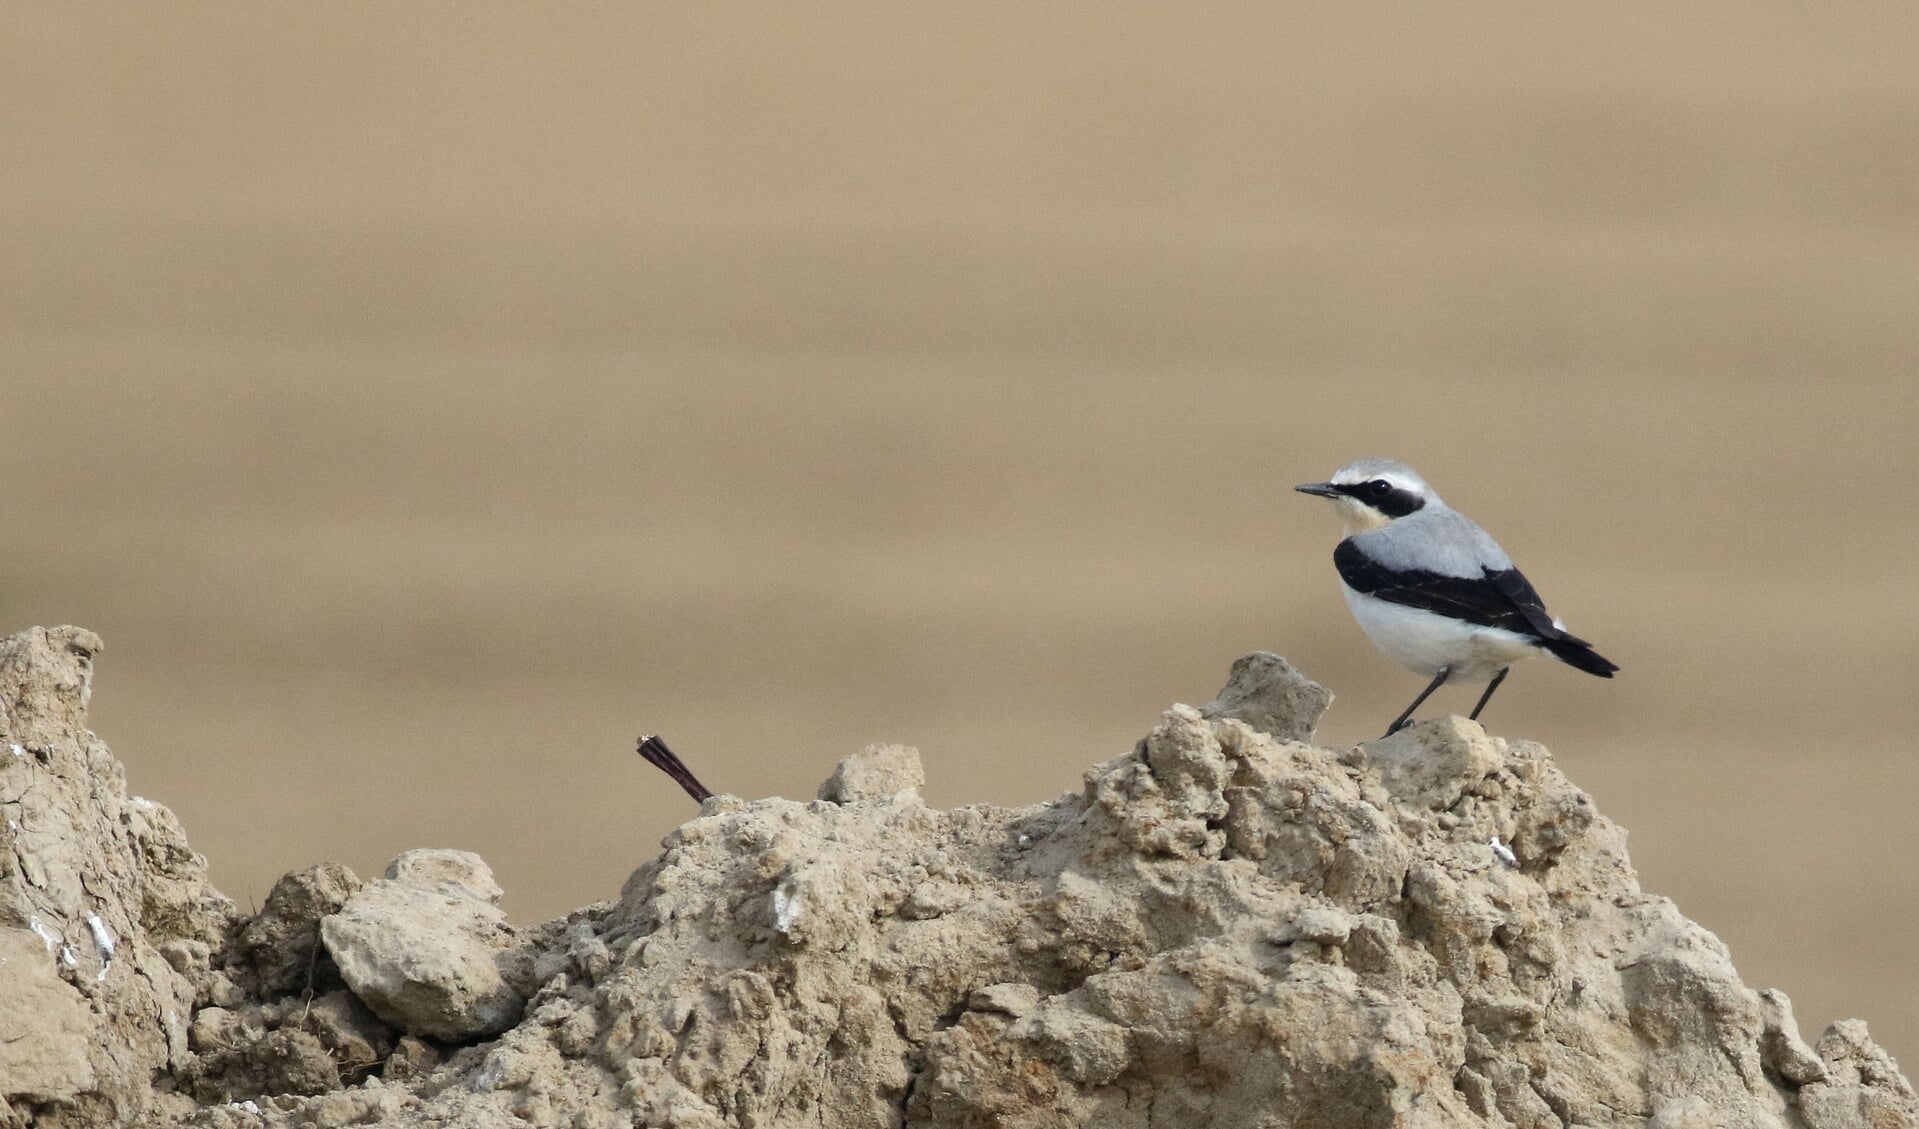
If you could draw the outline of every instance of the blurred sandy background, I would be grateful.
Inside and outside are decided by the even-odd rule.
[[[1919,360],[1919,9],[1523,10],[1192,7],[1157,15],[1089,7],[555,10],[539,17],[467,7],[9,8],[0,45],[0,616],[6,629],[75,621],[106,636],[93,717],[141,792],[174,807],[228,893],[255,903],[280,872],[330,858],[370,874],[404,847],[447,844],[483,852],[526,922],[607,896],[693,806],[632,752],[636,734],[658,729],[720,790],[808,797],[838,757],[880,738],[921,747],[935,804],[1034,802],[1075,788],[1085,766],[1128,749],[1167,703],[1207,701],[1241,652],[1278,649],[1339,694],[1323,736],[1372,738],[1421,685],[1370,652],[1335,591],[1332,516],[1289,489],[1363,453],[1403,456],[1504,541],[1561,616],[1625,668],[1610,685],[1544,662],[1520,669],[1487,714],[1495,732],[1540,739],[1631,833],[1643,880],[1724,937],[1749,983],[1786,989],[1807,1029],[1856,1013],[1911,1067],[1919,1064],[1919,871],[1915,871]]]

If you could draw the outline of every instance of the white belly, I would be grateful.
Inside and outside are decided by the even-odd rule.
[[[1342,591],[1358,624],[1378,650],[1392,660],[1424,676],[1434,677],[1442,667],[1452,669],[1448,682],[1486,681],[1500,670],[1524,659],[1548,653],[1524,636],[1503,629],[1478,626],[1356,592],[1342,583]]]

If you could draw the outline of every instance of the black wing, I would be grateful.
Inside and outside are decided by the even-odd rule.
[[[1554,625],[1541,600],[1527,579],[1517,569],[1483,570],[1479,577],[1455,577],[1424,570],[1396,570],[1374,562],[1348,539],[1337,546],[1333,557],[1340,576],[1350,588],[1380,599],[1485,626],[1499,628],[1544,640],[1562,639],[1566,634]]]

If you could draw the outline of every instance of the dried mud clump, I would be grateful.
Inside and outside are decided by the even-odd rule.
[[[712,799],[631,877],[617,899],[525,931],[505,924],[485,864],[458,851],[409,851],[372,884],[330,865],[287,876],[251,919],[217,895],[165,809],[126,796],[120,767],[83,725],[95,636],[59,627],[0,643],[0,1125],[878,1127],[882,1126],[1325,1127],[1415,1126],[1881,1129],[1919,1124],[1912,1088],[1858,1021],[1840,1022],[1808,1046],[1782,993],[1747,989],[1716,938],[1637,885],[1620,832],[1535,744],[1502,741],[1455,717],[1344,751],[1310,743],[1329,695],[1275,655],[1248,655],[1214,704],[1170,709],[1136,749],[1092,768],[1080,792],[1032,808],[927,808],[917,753],[877,745],[841,764],[815,801]]]

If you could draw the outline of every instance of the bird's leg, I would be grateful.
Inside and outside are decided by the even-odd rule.
[[[1390,726],[1385,736],[1390,736],[1409,724],[1412,713],[1434,692],[1445,683],[1451,672],[1450,668],[1442,667],[1432,682],[1406,709]]]
[[[1500,669],[1496,675],[1491,679],[1487,687],[1469,716],[1469,720],[1476,720],[1496,689],[1507,675],[1511,667]]]

